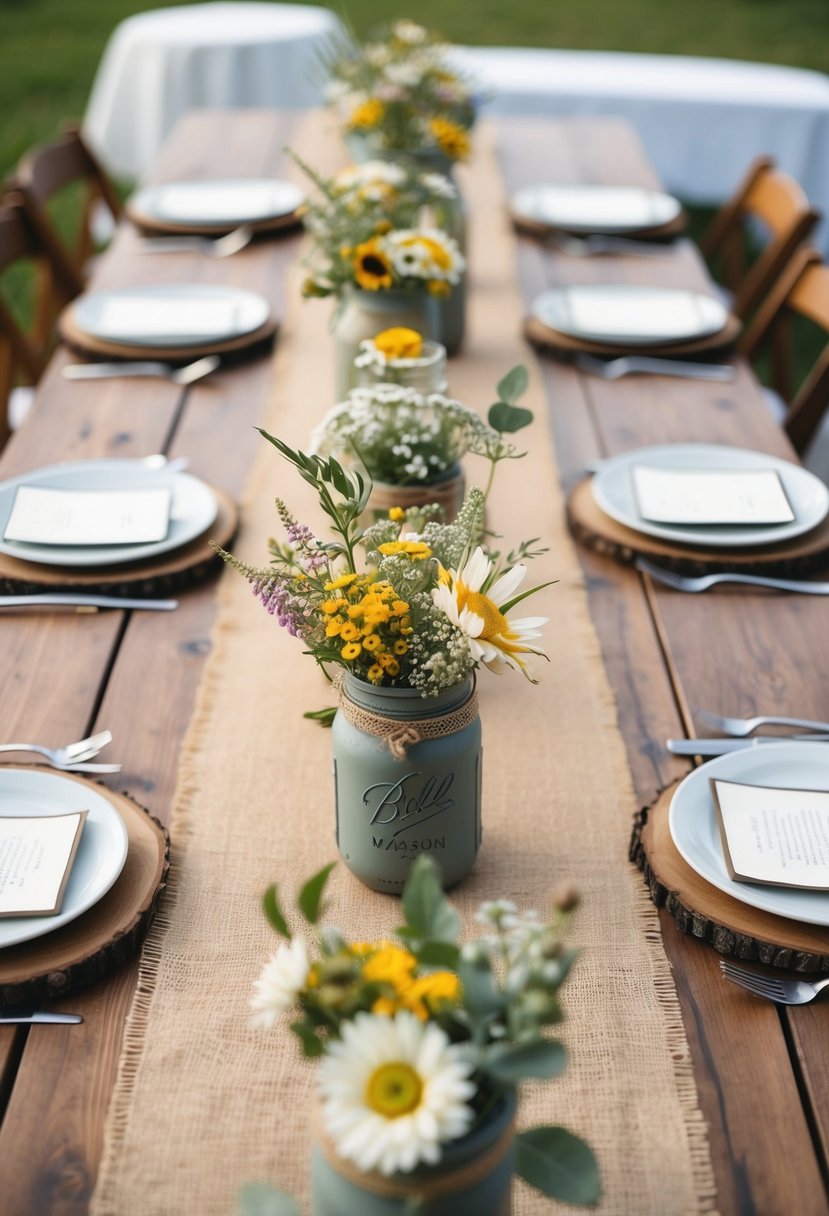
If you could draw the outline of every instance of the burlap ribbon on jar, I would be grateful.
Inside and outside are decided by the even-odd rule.
[[[402,762],[406,757],[407,748],[424,741],[447,737],[463,730],[475,722],[479,715],[477,694],[474,684],[470,696],[461,706],[442,715],[424,719],[402,720],[389,718],[371,711],[357,704],[347,695],[344,684],[344,674],[341,670],[334,677],[332,682],[339,695],[339,710],[348,722],[364,733],[375,737],[385,744],[394,758]]]

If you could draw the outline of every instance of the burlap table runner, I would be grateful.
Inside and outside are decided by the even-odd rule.
[[[292,1035],[251,1031],[248,1004],[254,979],[276,940],[260,912],[260,893],[274,879],[291,891],[336,853],[329,734],[299,715],[332,700],[313,663],[258,605],[244,581],[228,572],[223,583],[213,650],[185,749],[173,820],[176,884],[145,952],[137,995],[129,1019],[92,1212],[97,1216],[227,1216],[243,1181],[266,1180],[306,1197],[313,1068],[300,1060]],[[533,602],[532,612],[550,615],[544,641],[552,659],[535,688],[515,673],[478,679],[484,736],[484,842],[473,873],[452,896],[469,923],[479,900],[501,896],[543,910],[554,882],[572,879],[584,894],[573,936],[584,952],[565,991],[570,1062],[561,1080],[525,1089],[519,1122],[560,1121],[590,1139],[600,1159],[606,1195],[599,1211],[625,1216],[682,1216],[714,1210],[713,1175],[680,1013],[653,906],[626,858],[634,793],[573,545],[567,535],[543,393],[536,372],[525,402],[537,412],[527,459],[501,468],[490,515],[509,545],[528,535],[543,536],[551,552],[533,564],[533,581],[560,580]],[[463,357],[450,366],[450,390],[464,402],[486,408],[498,377],[527,354],[518,336],[522,311],[514,270],[515,252],[490,130],[482,128],[464,187],[471,205],[469,329]],[[279,346],[266,425],[290,443],[301,445],[332,399],[333,367],[326,303],[299,301],[300,266],[296,268]],[[313,524],[312,500],[298,477],[264,441],[249,489],[240,554],[262,562],[266,537],[278,527],[272,503],[277,492]],[[396,899],[369,892],[340,865],[332,882],[328,921],[361,938],[385,935],[400,920]],[[522,1216],[547,1213],[551,1204],[519,1183],[513,1209]],[[299,150],[313,149],[315,164],[336,151],[316,135]],[[470,482],[484,471],[469,462]]]

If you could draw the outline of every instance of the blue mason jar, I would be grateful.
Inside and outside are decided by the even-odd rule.
[[[378,891],[401,894],[412,861],[423,852],[429,854],[439,867],[445,888],[458,883],[472,868],[481,840],[481,729],[472,677],[432,697],[423,698],[417,690],[393,687],[376,687],[347,673],[343,682],[341,705],[332,727],[337,845],[345,864],[364,884]]]

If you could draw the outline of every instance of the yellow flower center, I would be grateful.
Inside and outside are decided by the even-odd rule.
[[[373,339],[375,347],[389,359],[416,358],[422,354],[423,341],[422,337],[417,331],[404,327],[394,327],[377,334]],[[391,519],[400,519],[405,514],[398,508],[394,508],[389,513]],[[398,516],[392,512],[399,511]]]
[[[423,1091],[423,1083],[416,1071],[408,1064],[401,1062],[389,1062],[381,1065],[371,1074],[366,1087],[365,1099],[368,1106],[377,1113],[388,1119],[394,1119],[412,1112],[420,1105]]]
[[[460,608],[467,607],[484,621],[484,626],[479,636],[487,640],[497,636],[510,637],[511,633],[507,618],[488,597],[479,592],[468,591],[465,589],[459,597]]]

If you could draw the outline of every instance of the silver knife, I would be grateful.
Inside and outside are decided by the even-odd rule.
[[[0,1024],[79,1024],[83,1022],[83,1016],[76,1014],[53,1012],[33,1012],[16,1014],[0,1015]]]
[[[0,608],[28,607],[33,606],[68,606],[102,608],[139,609],[162,611],[172,611],[178,607],[178,601],[119,597],[81,593],[42,593],[29,595],[0,595]]]
[[[753,736],[749,738],[670,739],[666,741],[667,750],[673,754],[689,756],[701,755],[717,756],[769,743],[792,742],[829,742],[829,734],[813,734],[762,736]]]

